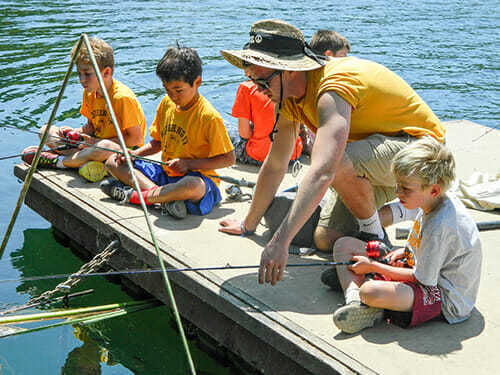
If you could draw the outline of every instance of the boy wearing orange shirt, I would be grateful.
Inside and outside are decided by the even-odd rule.
[[[135,171],[142,195],[146,204],[163,203],[169,214],[177,218],[184,218],[187,213],[205,215],[222,199],[218,188],[219,180],[214,170],[234,164],[235,158],[232,144],[220,115],[198,91],[202,81],[202,63],[196,51],[190,48],[173,47],[168,49],[155,70],[167,93],[157,108],[156,116],[150,128],[151,142],[132,152],[130,156],[148,156],[161,151],[162,165],[140,160],[134,160]],[[132,182],[127,166],[123,161],[123,156],[113,155],[106,161],[106,167],[118,180],[104,180],[100,188],[113,199],[126,203],[140,204],[138,193],[131,188]]]
[[[53,152],[42,152],[38,165],[42,167],[55,168],[80,168],[80,174],[90,181],[95,182],[101,179],[105,174],[104,161],[113,153],[102,148],[120,151],[115,129],[96,75],[91,64],[90,55],[84,43],[76,60],[77,70],[80,82],[83,88],[83,99],[80,112],[87,119],[87,123],[80,128],[74,129],[66,126],[58,127],[51,127],[47,144],[50,148],[67,144],[61,140],[66,138],[69,132],[77,133],[76,137],[82,139],[86,145],[81,144],[76,148],[61,151],[59,155]],[[142,108],[133,92],[126,86],[113,78],[114,64],[114,55],[112,47],[101,39],[94,37],[89,40],[94,54],[120,128],[127,147],[132,148],[142,146],[144,142],[146,124]],[[22,159],[29,164],[32,162],[36,145],[26,149]],[[39,130],[40,137],[45,133],[46,125]],[[77,51],[74,45],[72,55]]]
[[[246,164],[261,165],[269,152],[271,145],[270,135],[273,130],[273,126],[275,121],[274,103],[265,95],[261,92],[256,84],[249,80],[244,82],[239,85],[232,111],[232,116],[238,119],[238,129],[240,139],[234,142],[235,146],[236,161]],[[303,146],[301,138],[298,137],[293,151],[290,160],[295,160],[299,158],[302,152]]]

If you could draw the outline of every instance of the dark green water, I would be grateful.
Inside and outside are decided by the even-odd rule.
[[[219,49],[238,49],[247,41],[249,28],[254,21],[264,18],[282,18],[301,28],[308,40],[318,28],[336,29],[351,41],[353,54],[382,63],[395,71],[411,84],[442,120],[466,119],[491,127],[499,126],[500,79],[499,24],[498,1],[339,1],[331,2],[314,0],[301,3],[273,0],[263,2],[225,1],[49,1],[0,1],[0,157],[20,153],[25,146],[39,143],[34,135],[1,127],[10,124],[33,130],[47,121],[68,64],[69,51],[82,32],[100,36],[114,47],[117,66],[114,76],[135,91],[143,107],[148,125],[152,122],[156,107],[164,93],[153,69],[167,47],[177,42],[197,49],[204,63],[202,91],[227,121],[230,132],[236,131],[229,115],[238,83],[245,77],[220,57]],[[58,374],[64,366],[67,374],[101,373],[106,374],[185,374],[187,369],[180,341],[171,326],[167,309],[162,308],[99,324],[77,333],[69,326],[18,337],[0,339],[0,374]],[[0,266],[0,279],[76,271],[83,262],[54,240],[48,222],[23,206]],[[3,237],[21,189],[12,172],[15,159],[0,162],[0,233]],[[0,308],[20,304],[54,286],[57,282],[0,284]],[[83,305],[117,302],[131,299],[118,286],[103,279],[85,280],[79,289],[95,288],[95,294],[78,301]],[[57,123],[78,126],[83,122],[79,117],[81,90],[77,77],[72,76],[58,112]],[[210,374],[235,374],[192,344],[192,350],[197,369]],[[103,360],[98,371],[99,357]]]

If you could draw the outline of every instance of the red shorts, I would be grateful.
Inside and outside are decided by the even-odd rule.
[[[441,312],[441,294],[440,289],[436,286],[426,286],[417,282],[418,283],[405,282],[405,284],[411,287],[414,293],[414,300],[409,327],[413,327],[420,324],[440,316]]]

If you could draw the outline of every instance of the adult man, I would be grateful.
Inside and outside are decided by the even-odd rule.
[[[253,232],[274,196],[285,173],[299,124],[303,123],[316,133],[310,167],[299,185],[296,198],[288,214],[263,251],[259,273],[259,283],[269,282],[273,284],[282,279],[288,256],[288,247],[294,236],[313,212],[330,185],[336,192],[322,211],[322,216],[314,234],[315,245],[320,249],[329,250],[337,238],[350,233],[363,240],[384,239],[384,233],[376,209],[395,197],[395,181],[390,172],[390,163],[394,154],[419,137],[429,135],[443,143],[445,131],[439,120],[410,86],[394,73],[377,63],[350,57],[325,61],[313,53],[305,42],[302,33],[292,25],[280,20],[263,20],[255,23],[250,30],[250,48],[240,51],[221,51],[224,58],[237,67],[247,70],[251,79],[279,106],[274,141],[269,155],[260,171],[253,201],[246,217],[242,222],[232,219],[222,221],[220,230],[232,234],[248,234]]]

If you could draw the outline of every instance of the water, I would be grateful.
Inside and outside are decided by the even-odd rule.
[[[20,131],[2,129],[2,125],[12,125],[33,130],[47,121],[69,61],[69,51],[82,32],[106,39],[115,49],[116,77],[134,90],[142,104],[148,125],[152,122],[157,105],[164,94],[161,84],[154,72],[156,64],[167,47],[176,43],[196,48],[204,63],[202,92],[222,114],[231,133],[235,132],[235,122],[229,115],[238,83],[243,79],[243,73],[222,60],[218,50],[240,48],[247,40],[251,24],[258,19],[269,18],[285,19],[300,28],[308,40],[318,28],[332,28],[344,34],[352,43],[352,54],[383,63],[410,83],[442,120],[465,119],[491,127],[499,126],[500,79],[499,24],[498,1],[378,1],[372,0],[327,2],[314,0],[302,3],[274,0],[250,3],[246,1],[85,1],[0,1],[0,157],[20,153],[25,146],[39,143],[34,135]],[[186,367],[179,339],[170,327],[168,312],[163,308],[95,325],[91,330],[75,331],[71,326],[0,340],[0,374],[51,374],[64,372],[74,374],[83,373],[82,367],[91,373],[114,374],[186,374]],[[23,207],[0,265],[0,279],[75,271],[83,262],[54,241],[49,223],[28,208]],[[12,172],[16,159],[0,161],[0,197],[0,233],[3,237],[21,189]],[[78,114],[82,91],[77,79],[73,74],[58,111],[56,122],[78,127],[83,121]],[[53,287],[54,283],[25,283],[0,284],[0,307],[23,303],[31,297]],[[95,288],[94,295],[80,299],[82,305],[116,302],[130,299],[119,287],[102,279],[82,282],[82,289]],[[235,373],[201,351],[193,344],[193,356],[198,369],[210,374]],[[146,321],[156,324],[153,330],[146,331],[141,322]]]

